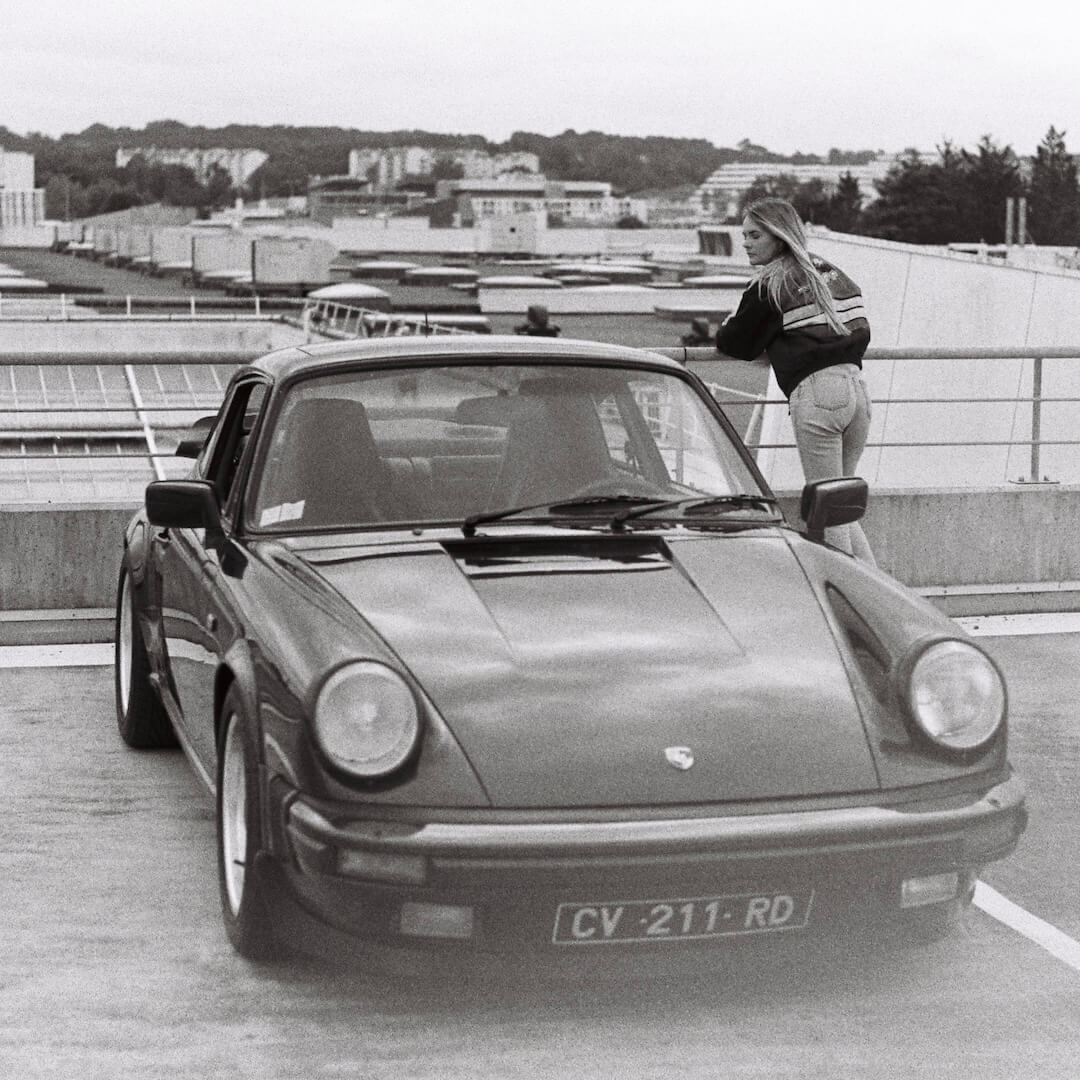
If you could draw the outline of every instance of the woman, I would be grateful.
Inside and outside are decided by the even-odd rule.
[[[766,352],[779,386],[787,398],[795,439],[807,482],[854,474],[867,439],[872,406],[861,373],[861,362],[871,337],[859,287],[837,268],[808,252],[805,228],[793,206],[781,198],[764,198],[748,205],[743,222],[743,244],[755,272],[736,312],[721,325],[715,338],[719,352],[748,361]],[[869,563],[876,563],[859,523],[826,529],[827,541]]]

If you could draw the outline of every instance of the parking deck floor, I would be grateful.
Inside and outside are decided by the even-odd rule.
[[[1010,686],[1013,762],[1027,784],[1031,820],[1017,853],[989,868],[966,923],[945,939],[925,947],[876,946],[761,954],[750,964],[728,964],[719,953],[675,967],[651,957],[637,969],[567,979],[485,971],[455,976],[377,964],[359,971],[305,960],[270,969],[252,966],[231,952],[219,923],[212,804],[180,752],[139,753],[124,748],[115,732],[109,646],[0,648],[0,786],[8,803],[0,850],[0,1076],[22,1078],[260,1077],[605,1078],[692,1077],[1075,1078],[1080,1058],[1080,725],[1080,619],[967,621],[1004,668]]]

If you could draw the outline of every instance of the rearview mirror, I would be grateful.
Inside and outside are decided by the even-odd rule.
[[[806,525],[807,534],[814,540],[824,541],[824,528],[846,524],[859,520],[865,514],[868,498],[868,483],[863,479],[855,476],[822,480],[805,485],[801,497],[800,514]]]
[[[207,416],[197,420],[191,428],[182,435],[175,451],[176,456],[191,458],[197,458],[204,445],[215,420],[215,416]]]

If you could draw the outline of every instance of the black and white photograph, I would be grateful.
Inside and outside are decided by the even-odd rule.
[[[39,1080],[1074,1080],[1080,1073],[1080,139],[1079,15],[1065,4],[708,2],[367,0],[0,3],[0,788],[9,800],[0,853],[0,1078]]]

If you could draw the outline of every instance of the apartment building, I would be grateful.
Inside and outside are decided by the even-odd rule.
[[[33,155],[25,152],[8,151],[0,147],[0,228],[24,228],[36,226],[45,219],[44,190],[35,188],[34,184],[35,166]]]
[[[644,223],[649,219],[646,201],[613,195],[611,183],[596,181],[552,181],[541,175],[526,176],[518,175],[488,180],[454,180],[440,181],[435,189],[438,199],[456,199],[458,214],[463,225],[469,226],[488,218],[539,211],[546,211],[548,220],[564,225],[614,225],[622,218],[634,216]]]
[[[758,179],[765,177],[791,176],[801,183],[819,179],[829,192],[834,191],[844,175],[850,174],[858,183],[864,205],[877,197],[875,182],[884,179],[902,155],[882,153],[866,164],[841,164],[821,163],[795,164],[787,162],[740,162],[725,164],[710,175],[698,189],[698,195],[705,211],[715,218],[728,218],[737,215],[740,199]],[[936,160],[937,154],[921,155],[928,160]]]
[[[135,156],[140,156],[149,163],[159,165],[178,165],[190,168],[200,184],[206,182],[215,166],[224,170],[229,175],[233,188],[243,187],[252,175],[269,157],[265,152],[255,149],[220,148],[164,148],[152,147],[123,147],[117,149],[115,162],[118,168],[125,167]]]
[[[430,177],[440,163],[460,167],[464,179],[493,179],[513,173],[534,174],[539,172],[539,159],[536,154],[525,152],[509,152],[492,154],[477,148],[439,148],[411,146],[405,147],[354,149],[349,154],[348,175],[361,180],[371,179],[375,190],[379,192],[391,191],[408,177]]]

